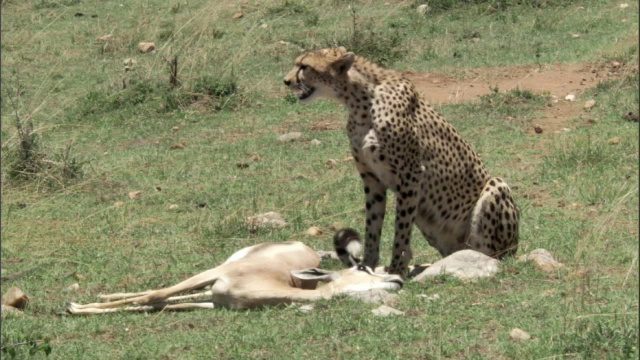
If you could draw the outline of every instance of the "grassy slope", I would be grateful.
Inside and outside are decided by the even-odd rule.
[[[596,123],[582,128],[580,119],[573,121],[578,130],[543,141],[524,132],[543,105],[514,106],[525,122],[507,123],[502,109],[473,104],[442,107],[442,111],[481,153],[493,172],[509,180],[522,211],[522,252],[544,246],[569,266],[558,274],[542,275],[530,265],[507,261],[498,277],[469,285],[445,278],[425,285],[409,284],[397,308],[409,312],[404,318],[373,318],[369,306],[342,299],[320,303],[310,315],[284,308],[245,313],[228,311],[70,318],[56,316],[65,300],[91,301],[97,293],[138,290],[166,285],[218,263],[238,248],[261,241],[300,239],[319,249],[330,249],[329,233],[316,240],[300,234],[312,224],[327,229],[335,222],[361,229],[363,221],[361,188],[353,166],[347,162],[326,170],[325,160],[349,156],[343,130],[312,131],[317,123],[341,124],[345,111],[334,104],[321,102],[305,107],[285,101],[280,79],[300,49],[347,41],[352,22],[347,1],[323,1],[324,8],[294,2],[268,1],[261,6],[232,2],[142,2],[128,3],[89,1],[9,1],[3,6],[2,79],[2,152],[15,143],[12,110],[31,115],[46,150],[58,153],[73,139],[72,154],[88,162],[83,180],[60,188],[46,186],[44,181],[21,184],[2,179],[2,267],[7,274],[37,268],[17,281],[4,281],[3,289],[16,284],[33,298],[26,315],[3,320],[2,344],[28,339],[51,338],[54,358],[439,358],[490,358],[595,357],[637,354],[638,126],[620,119],[620,114],[638,108],[637,77],[604,85],[583,96],[596,98],[598,105],[589,115]],[[490,13],[483,4],[419,17],[408,3],[356,2],[357,26],[373,21],[377,35],[367,35],[374,56],[384,56],[395,31],[402,39],[402,57],[392,63],[393,68],[454,74],[476,67],[559,62],[599,62],[612,58],[638,63],[628,41],[637,31],[637,1],[624,11],[611,1],[592,1],[541,9],[518,5]],[[231,100],[236,110],[204,111],[196,105],[174,111],[163,111],[168,71],[163,59],[179,54],[180,77],[186,89],[205,77],[234,77],[243,92]],[[269,210],[282,212],[292,225],[284,230],[251,234],[243,226],[244,217]],[[414,250],[418,262],[434,261],[438,255],[416,234]],[[515,326],[531,332],[533,340],[523,344],[512,343],[507,333]],[[274,141],[278,133],[303,131],[303,140],[285,144]],[[153,55],[139,55],[137,42],[155,40],[160,51]],[[143,92],[135,84],[150,84],[151,91],[135,106],[130,100]],[[134,71],[122,75],[123,59],[135,57]],[[431,303],[415,295],[439,293],[441,300]],[[111,32],[115,38],[106,46],[95,38]],[[124,75],[131,85],[124,95],[117,91]],[[394,231],[389,221],[382,236],[388,244]],[[76,280],[82,287],[75,293],[64,289]],[[187,148],[169,151],[169,146],[184,140]],[[127,199],[128,191],[142,190],[140,199]],[[95,18],[72,16],[77,12],[99,15]],[[323,143],[315,148],[307,141],[316,138]],[[231,19],[237,11],[245,12],[242,20]],[[621,137],[619,145],[608,145],[612,137]]]

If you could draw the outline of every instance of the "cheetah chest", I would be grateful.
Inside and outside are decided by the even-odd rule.
[[[375,130],[369,126],[359,125],[355,125],[349,133],[354,157],[358,162],[361,169],[372,173],[388,188],[394,189],[397,184],[397,177],[392,170],[388,163],[389,154],[386,153],[386,149],[381,143],[378,135]]]

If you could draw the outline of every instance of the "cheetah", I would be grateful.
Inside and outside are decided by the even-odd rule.
[[[346,105],[349,112],[346,128],[355,165],[364,185],[366,211],[364,265],[375,269],[379,261],[379,247],[386,206],[387,189],[395,193],[395,232],[389,273],[406,276],[412,253],[410,244],[413,225],[417,226],[431,246],[435,247],[443,257],[460,250],[470,248],[496,258],[514,254],[517,250],[519,213],[506,182],[496,177],[490,177],[480,158],[449,122],[434,110],[418,92],[410,81],[394,70],[384,68],[341,47],[310,51],[296,58],[293,69],[284,77],[284,84],[299,94],[299,101],[306,102],[322,97],[334,99]]]

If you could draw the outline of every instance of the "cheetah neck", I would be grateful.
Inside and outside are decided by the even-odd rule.
[[[349,108],[351,105],[349,99],[354,96],[368,95],[370,99],[374,97],[375,89],[387,76],[393,72],[363,58],[357,57],[355,62],[351,67],[348,73],[348,80],[346,86],[338,89],[338,96],[348,102],[346,104]]]

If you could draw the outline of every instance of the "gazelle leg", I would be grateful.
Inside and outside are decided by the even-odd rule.
[[[132,297],[121,300],[101,303],[95,303],[82,305],[78,304],[74,304],[77,309],[89,309],[91,308],[104,309],[121,307],[131,305],[140,305],[157,303],[166,301],[166,299],[172,296],[183,292],[202,288],[208,285],[215,283],[218,278],[219,270],[215,268],[203,272],[170,287],[152,291],[140,296]]]
[[[152,292],[152,290],[147,291],[135,293],[119,293],[107,294],[103,294],[97,295],[99,299],[104,302],[109,301],[119,300],[146,295]]]
[[[120,312],[140,312],[163,311],[180,311],[200,309],[212,309],[216,306],[210,300],[205,302],[197,302],[172,304],[165,302],[153,303],[155,304],[129,306],[117,308],[79,308],[79,304],[69,303],[65,304],[65,312],[75,315],[91,315]]]

